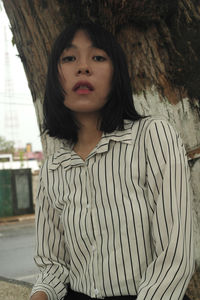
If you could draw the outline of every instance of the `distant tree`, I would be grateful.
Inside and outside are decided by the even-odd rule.
[[[9,141],[4,138],[5,137],[0,136],[0,154],[9,153],[14,154],[15,149],[14,146],[14,141]]]

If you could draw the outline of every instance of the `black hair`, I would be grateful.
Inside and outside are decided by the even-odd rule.
[[[75,119],[72,112],[64,104],[65,93],[60,83],[58,67],[59,60],[62,53],[71,43],[75,35],[78,30],[84,30],[88,35],[93,45],[105,51],[112,61],[113,67],[113,77],[111,90],[107,102],[101,111],[101,121],[99,129],[107,134],[117,129],[122,131],[124,128],[124,119],[127,119],[135,121],[142,118],[135,109],[133,101],[132,92],[126,59],[124,52],[112,34],[99,25],[94,23],[89,22],[87,23],[80,23],[69,26],[59,35],[54,44],[52,50],[49,60],[47,76],[43,109],[44,117],[44,132],[46,131],[50,136],[75,142],[77,141],[77,133],[79,129],[79,125]]]

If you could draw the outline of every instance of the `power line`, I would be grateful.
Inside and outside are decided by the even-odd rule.
[[[31,95],[28,93],[15,92],[14,95],[17,97],[24,97],[22,96],[27,97],[31,98]],[[0,96],[4,96],[2,97],[6,96],[4,97],[9,97],[9,95],[7,95],[5,91],[0,91]]]
[[[28,104],[24,103],[20,103],[8,102],[10,103],[4,102],[0,102],[0,104],[13,105],[18,105],[29,106],[33,106],[33,104],[30,104],[26,103]]]
[[[5,93],[1,93],[0,91],[0,99],[11,98],[20,99],[18,98],[23,98],[32,99],[32,97],[26,94],[21,94],[17,93],[19,94],[14,93],[11,95]]]

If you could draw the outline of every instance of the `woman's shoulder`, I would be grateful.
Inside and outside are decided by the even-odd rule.
[[[181,140],[180,136],[176,129],[175,128],[168,120],[161,116],[152,116],[150,117],[146,117],[139,120],[135,122],[131,121],[126,121],[125,126],[126,127],[127,127],[131,128],[131,139],[133,144],[138,146],[139,147],[143,146],[147,149],[153,145],[157,146],[155,145],[163,144],[166,148],[169,144],[173,144],[176,139]]]
[[[130,126],[131,123],[133,128],[138,126],[142,126],[145,130],[146,129],[154,125],[155,124],[159,125],[163,124],[163,126],[166,126],[170,124],[170,123],[165,117],[161,116],[146,116],[148,117],[143,117],[136,121],[127,120],[127,119],[124,121],[125,127],[128,126]]]
[[[144,119],[140,121],[138,127],[142,128],[141,129],[140,131],[141,141],[144,145],[146,150],[151,152],[153,148],[156,152],[159,152],[159,149],[165,151],[169,151],[173,150],[177,147],[184,148],[184,144],[179,132],[177,130],[175,126],[169,121],[163,117],[157,116],[149,117]]]
[[[142,136],[140,135],[147,136],[151,130],[152,133],[153,131],[158,132],[165,130],[167,128],[171,128],[172,131],[174,131],[174,127],[172,126],[168,120],[161,116],[147,116],[149,117],[144,117],[136,121],[126,120],[125,120],[124,124],[125,130],[131,127],[133,137],[136,135]]]
[[[165,118],[161,116],[152,116],[154,117],[149,117],[145,119],[141,120],[143,121],[144,128],[147,134],[156,134],[156,135],[160,134],[162,135],[164,133],[171,132],[171,134],[173,134],[177,135],[178,133],[175,127],[170,121]]]

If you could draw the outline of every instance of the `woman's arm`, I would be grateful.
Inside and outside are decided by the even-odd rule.
[[[184,147],[180,138],[170,125],[165,121],[156,120],[150,126],[146,136],[147,170],[147,180],[148,196],[149,202],[153,210],[152,213],[151,234],[154,251],[154,258],[151,264],[147,268],[143,275],[139,288],[137,300],[181,300],[184,294],[194,269],[193,242],[192,214],[190,194],[189,177],[189,168],[187,163],[187,159]]]
[[[47,294],[48,300],[62,299],[67,292],[66,285],[70,279],[68,279],[69,273],[68,269],[69,265],[69,259],[67,250],[65,245],[64,232],[60,216],[58,210],[53,205],[43,183],[43,179],[46,175],[47,169],[43,167],[41,172],[39,188],[36,203],[36,251],[35,262],[40,269],[40,273],[31,293],[31,297],[45,297]],[[37,292],[45,292],[42,294],[37,294]]]

